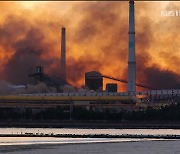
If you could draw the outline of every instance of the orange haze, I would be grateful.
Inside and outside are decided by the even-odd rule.
[[[78,87],[84,84],[84,73],[90,71],[95,70],[99,71],[103,74],[122,79],[127,79],[128,26],[128,2],[48,2],[32,2],[0,2],[0,11],[1,9],[0,21],[0,79],[9,81],[14,84],[25,84],[27,81],[27,71],[32,67],[38,65],[44,66],[45,72],[50,75],[59,75],[60,69],[59,61],[60,55],[60,29],[62,26],[66,27],[67,33],[67,72],[68,82]],[[137,82],[142,84],[149,85],[158,89],[165,88],[176,88],[180,87],[180,33],[180,17],[168,16],[161,16],[161,11],[168,10],[178,10],[180,7],[180,2],[147,2],[135,2],[136,34],[137,72]],[[119,90],[126,90],[126,84],[119,83]],[[105,80],[105,83],[115,81]]]

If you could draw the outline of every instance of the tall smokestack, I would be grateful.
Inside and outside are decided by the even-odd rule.
[[[63,27],[61,30],[61,75],[62,81],[63,79],[66,83],[66,29]]]
[[[135,1],[131,0],[129,2],[129,37],[128,54],[128,92],[136,92],[136,66],[135,49],[135,23],[134,6],[134,2]]]

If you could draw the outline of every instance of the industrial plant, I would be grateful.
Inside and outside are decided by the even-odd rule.
[[[14,87],[14,89],[19,91],[19,93],[14,93],[7,95],[0,95],[0,108],[12,108],[16,109],[18,108],[40,110],[51,108],[61,107],[65,109],[65,111],[69,110],[71,117],[75,108],[79,107],[95,111],[98,109],[102,111],[107,109],[113,112],[116,112],[120,110],[130,111],[143,110],[149,107],[156,108],[174,103],[180,99],[180,89],[171,89],[157,90],[152,87],[136,82],[136,68],[135,35],[135,13],[134,0],[129,0],[129,32],[127,32],[128,38],[129,38],[127,55],[128,53],[128,79],[119,79],[115,77],[110,76],[107,74],[103,74],[97,70],[93,70],[84,74],[84,84],[83,88],[79,89],[68,83],[67,77],[68,75],[66,63],[66,42],[66,28],[64,27],[61,28],[61,58],[59,62],[60,66],[59,70],[60,72],[60,76],[50,76],[44,73],[43,66],[37,66],[28,72],[28,84],[31,85],[38,86],[38,84],[44,83],[47,87],[54,88],[54,92],[48,92],[44,91],[32,93],[28,93],[28,86]],[[127,92],[118,92],[118,84],[113,82],[113,81],[125,83],[127,84]],[[112,81],[103,86],[103,78],[109,79]],[[143,91],[137,91],[136,88],[138,86],[145,89]]]

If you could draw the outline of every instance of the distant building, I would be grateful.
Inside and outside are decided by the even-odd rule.
[[[60,92],[63,90],[60,90],[60,86],[64,86],[65,84],[69,84],[63,80],[60,79],[56,77],[51,77],[45,74],[43,70],[43,67],[39,66],[35,66],[37,67],[33,69],[29,72],[28,77],[29,75],[29,84],[31,84],[35,85],[41,82],[45,83],[46,85],[50,87],[54,87]]]
[[[96,71],[93,71],[85,73],[85,86],[89,88],[89,90],[100,91],[102,91],[103,87],[103,78],[101,74],[102,73],[100,73]]]
[[[107,83],[106,86],[106,91],[109,92],[117,92],[117,87],[118,87],[116,83]]]

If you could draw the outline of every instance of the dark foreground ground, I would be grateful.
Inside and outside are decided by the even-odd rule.
[[[0,146],[0,153],[21,154],[72,154],[101,154],[99,153],[108,154],[178,154],[180,153],[180,149],[179,144],[180,146],[180,141],[142,141],[138,142],[129,142],[109,143],[97,143],[79,144],[75,144],[47,145],[31,145],[11,146]]]
[[[176,129],[180,129],[180,122],[160,121],[162,122],[143,122],[139,121],[133,122],[127,121],[121,122],[115,121],[111,122],[103,121],[72,121],[74,120],[68,121],[55,121],[51,120],[51,121],[44,120],[36,121],[28,120],[14,121],[8,120],[6,121],[0,121],[0,126],[1,128],[6,127],[16,127],[35,128],[102,128],[100,129],[107,128],[113,128],[132,129],[130,128],[137,129]]]

